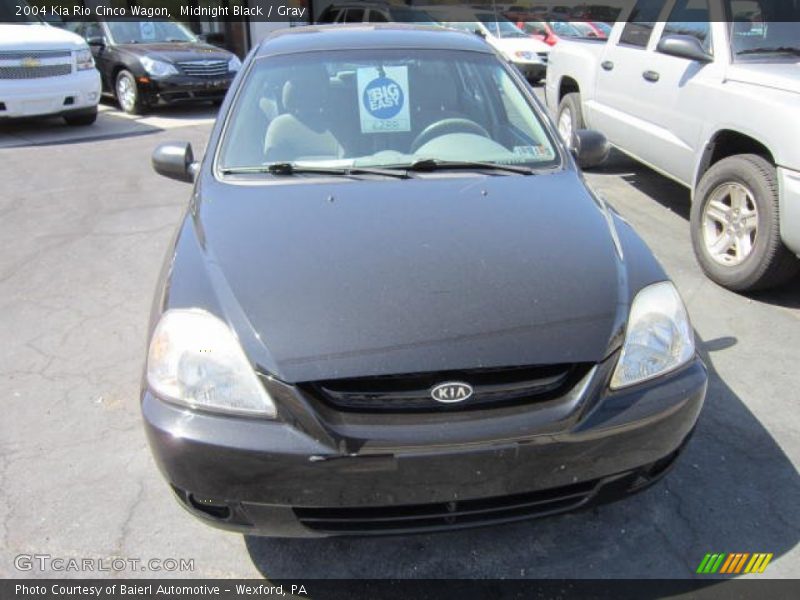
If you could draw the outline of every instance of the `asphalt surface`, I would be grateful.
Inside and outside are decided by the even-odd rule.
[[[640,495],[590,511],[505,526],[443,534],[373,539],[291,540],[249,538],[208,528],[179,508],[152,461],[139,419],[138,396],[149,310],[159,269],[191,188],[156,176],[150,169],[150,152],[162,140],[189,140],[201,156],[214,114],[207,108],[170,111],[136,120],[105,109],[96,126],[80,131],[64,128],[58,121],[0,125],[0,327],[3,342],[0,349],[0,576],[95,576],[108,574],[17,570],[13,559],[20,554],[46,554],[61,558],[194,559],[193,572],[123,570],[120,576],[291,577],[691,577],[706,552],[771,552],[776,555],[763,577],[800,577],[800,410],[797,354],[800,347],[800,281],[768,295],[750,298],[726,292],[703,277],[692,255],[687,224],[689,195],[686,190],[620,155],[587,176],[590,183],[636,227],[675,280],[689,308],[711,376],[708,399],[693,441],[669,478]]]

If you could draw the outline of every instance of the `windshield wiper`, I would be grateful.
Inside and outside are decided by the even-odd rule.
[[[532,168],[518,165],[510,165],[490,162],[472,161],[451,161],[435,159],[422,159],[412,163],[405,168],[409,171],[420,171],[418,172],[453,169],[477,169],[496,170],[525,175],[536,175],[536,170]]]
[[[782,46],[780,47],[768,47],[748,49],[739,51],[735,54],[740,55],[763,54],[791,54],[796,56],[800,56],[800,47]]]
[[[235,174],[256,174],[260,173],[276,175],[315,174],[350,176],[361,175],[375,175],[405,179],[411,178],[405,170],[371,168],[365,167],[333,167],[296,165],[288,162],[283,163],[273,163],[268,165],[251,167],[234,167],[222,170],[222,174],[226,175]]]

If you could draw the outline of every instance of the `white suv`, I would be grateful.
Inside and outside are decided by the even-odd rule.
[[[75,34],[38,22],[0,23],[0,119],[48,115],[61,115],[69,125],[91,125],[96,119],[101,86],[99,73],[95,68],[92,55],[85,41]]]

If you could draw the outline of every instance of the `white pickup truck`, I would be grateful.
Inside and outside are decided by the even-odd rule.
[[[7,119],[50,115],[63,117],[68,125],[90,125],[96,120],[100,95],[100,75],[96,69],[92,55],[85,41],[77,35],[46,24],[37,18],[37,8],[20,1],[15,4],[0,0],[0,122]]]
[[[755,291],[779,285],[794,277],[800,268],[800,118],[800,0],[638,0],[622,12],[607,41],[561,41],[551,53],[546,82],[547,103],[565,140],[571,141],[574,130],[588,128],[600,130],[616,148],[692,189],[691,232],[694,251],[702,268],[712,280],[734,291]]]

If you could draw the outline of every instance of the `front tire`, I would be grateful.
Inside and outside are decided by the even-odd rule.
[[[800,271],[800,262],[783,244],[780,238],[779,199],[776,168],[760,155],[744,154],[723,159],[711,167],[705,174],[698,185],[691,211],[690,227],[694,252],[701,267],[707,276],[720,285],[736,292],[754,292],[782,285]]]
[[[144,112],[145,106],[141,99],[141,95],[135,78],[131,72],[127,70],[121,70],[116,77],[115,86],[115,93],[118,104],[123,111],[129,114],[140,114]]]

